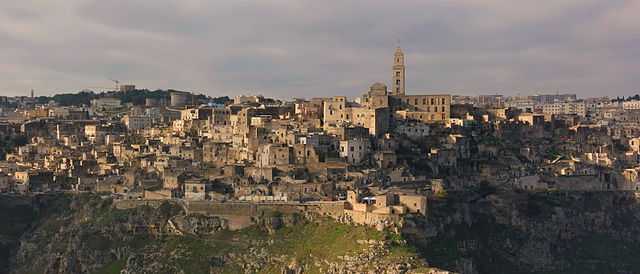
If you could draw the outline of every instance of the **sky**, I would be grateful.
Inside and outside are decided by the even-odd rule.
[[[541,93],[576,93],[579,97],[632,95],[640,92],[640,0],[552,0],[530,1],[496,0],[326,0],[264,0],[256,1],[234,0],[107,0],[0,0],[0,96],[25,95],[32,89],[39,95],[112,87],[112,79],[150,89],[172,89],[187,90],[212,96],[254,94],[280,98],[306,98],[336,95],[359,96],[374,82],[390,83],[393,53],[396,46],[401,46],[406,54],[407,94],[447,93],[472,95],[489,94],[523,95]]]

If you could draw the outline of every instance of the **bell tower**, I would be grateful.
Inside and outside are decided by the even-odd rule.
[[[405,73],[404,54],[401,48],[397,47],[394,54],[394,61],[392,69],[393,74],[392,77],[392,84],[391,95],[405,95]]]

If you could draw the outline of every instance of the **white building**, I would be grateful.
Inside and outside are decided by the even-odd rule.
[[[586,104],[582,101],[575,101],[571,102],[562,102],[547,104],[542,104],[542,110],[543,114],[548,115],[577,115],[582,117],[586,116]]]
[[[93,109],[100,110],[109,110],[116,109],[120,107],[121,107],[121,102],[119,98],[114,98],[106,97],[104,98],[99,98],[91,100],[91,105]]]
[[[629,101],[624,101],[622,104],[624,110],[639,110],[640,108],[640,100],[631,100]]]
[[[368,139],[358,138],[355,139],[340,141],[339,156],[344,159],[350,164],[357,165],[363,163],[363,161],[367,159],[367,157],[371,150],[371,145]]]
[[[533,97],[529,96],[512,96],[514,97],[509,97],[505,102],[505,107],[518,109],[524,112],[533,112],[535,104]]]

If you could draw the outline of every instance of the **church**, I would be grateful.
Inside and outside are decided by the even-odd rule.
[[[384,108],[389,108],[394,115],[394,118],[400,120],[415,120],[427,123],[446,123],[450,116],[451,95],[445,94],[413,95],[407,95],[405,92],[405,80],[406,76],[405,57],[402,49],[398,47],[395,51],[394,56],[392,70],[392,87],[389,91],[387,86],[381,83],[375,83],[371,86],[369,91],[360,98],[361,104],[371,109]]]
[[[356,103],[348,101],[346,96],[337,96],[323,99],[323,128],[329,132],[333,129],[338,128],[345,124],[360,126],[369,129],[371,135],[380,136],[388,131],[391,124],[396,121],[417,121],[425,123],[440,123],[444,124],[448,122],[450,114],[451,95],[406,95],[405,90],[405,75],[406,71],[404,54],[401,49],[397,48],[394,54],[392,70],[392,87],[390,91],[384,83],[374,83],[367,92],[358,99]]]

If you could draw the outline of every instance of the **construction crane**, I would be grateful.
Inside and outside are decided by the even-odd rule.
[[[120,89],[120,84],[119,86],[120,82],[117,80],[111,79],[109,79],[115,83],[115,91],[119,91]]]

